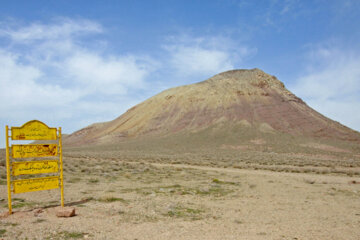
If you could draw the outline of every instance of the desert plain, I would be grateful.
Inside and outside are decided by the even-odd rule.
[[[194,148],[185,153],[182,148],[177,151],[164,148],[155,151],[130,144],[109,146],[64,148],[64,174],[65,204],[76,208],[76,216],[69,218],[57,218],[55,212],[60,203],[60,193],[58,189],[13,195],[13,204],[14,214],[0,219],[0,235],[2,239],[125,239],[129,240],[142,239],[360,239],[360,150],[355,144],[342,148],[323,143],[312,143],[300,145],[296,148],[290,144],[291,152],[282,151],[274,152],[264,139],[255,139],[246,145],[235,147],[222,146],[218,149],[202,149]],[[1,199],[1,212],[7,212],[5,157],[4,151],[1,151],[1,183],[0,187]]]

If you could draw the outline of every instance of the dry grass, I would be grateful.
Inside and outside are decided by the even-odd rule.
[[[222,143],[227,139],[211,139],[211,144],[203,143],[202,141],[183,136],[155,140],[151,139],[133,142],[120,143],[116,145],[98,146],[94,146],[90,148],[69,148],[65,154],[73,159],[101,160],[112,161],[112,160],[128,162],[178,164],[183,164],[229,168],[264,170],[279,172],[308,173],[345,175],[352,176],[360,176],[360,145],[357,143],[346,142],[334,140],[317,140],[299,137],[295,138],[288,135],[282,135],[264,134],[255,139],[252,132],[242,136],[237,141],[247,148],[232,148],[224,149]],[[82,171],[86,172],[89,167],[86,164]],[[230,134],[228,141],[234,142]],[[336,149],[336,151],[329,151],[328,149]],[[83,161],[79,166],[84,166]],[[200,135],[199,139],[204,139]],[[320,149],[316,146],[322,146]],[[115,169],[120,169],[115,166]]]
[[[82,239],[116,239],[121,235],[123,239],[143,239],[144,235],[149,239],[170,239],[163,232],[170,232],[173,239],[229,239],[238,237],[246,239],[324,239],[331,235],[333,239],[355,239],[360,233],[356,224],[360,222],[360,183],[359,175],[360,161],[357,148],[349,145],[353,152],[335,152],[331,154],[320,149],[312,153],[302,147],[290,146],[292,152],[280,151],[275,152],[275,146],[267,146],[268,150],[257,141],[253,150],[240,150],[215,148],[197,149],[149,149],[134,145],[65,149],[64,158],[65,201],[76,205],[78,215],[74,218],[58,221],[51,206],[59,205],[59,192],[55,190],[14,195],[14,209],[17,213],[0,223],[1,236],[6,239]],[[31,211],[35,208],[45,208],[44,212],[36,217]],[[0,211],[6,211],[7,203],[5,199],[0,202]],[[6,196],[6,185],[0,185],[1,196]],[[4,164],[0,164],[1,173],[0,178],[4,180]]]

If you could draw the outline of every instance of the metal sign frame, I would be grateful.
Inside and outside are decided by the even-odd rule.
[[[9,213],[12,214],[12,202],[11,198],[12,194],[22,193],[36,191],[55,189],[60,187],[61,195],[61,206],[64,207],[64,195],[63,172],[62,139],[61,128],[50,128],[42,122],[37,120],[32,120],[19,127],[13,127],[9,128],[6,124],[5,130],[6,134],[6,160],[7,180],[8,202]],[[40,144],[21,144],[23,145],[13,144],[10,147],[9,138],[13,141],[20,140],[56,140],[56,144],[52,143]],[[29,174],[53,174],[45,177],[34,178],[16,179],[16,177],[26,175]],[[35,161],[31,160],[27,162],[26,158],[35,158],[50,157],[56,157],[56,159],[39,160]],[[13,161],[16,159],[22,159],[25,158],[25,161]],[[18,152],[14,153],[14,148]],[[11,136],[9,136],[9,131],[11,132]],[[11,158],[10,155],[10,149],[11,151]],[[53,164],[59,164],[56,166]]]

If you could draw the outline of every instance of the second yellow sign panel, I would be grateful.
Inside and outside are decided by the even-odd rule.
[[[12,148],[12,157],[15,158],[19,158],[38,157],[43,157],[56,156],[58,151],[57,150],[57,144],[31,144],[27,145],[13,145]]]

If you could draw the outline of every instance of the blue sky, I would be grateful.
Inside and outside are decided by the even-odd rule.
[[[216,0],[108,1],[50,1],[2,1],[0,15],[0,130],[2,136],[5,125],[18,126],[32,119],[38,119],[53,127],[62,126],[63,132],[70,133],[95,122],[112,120],[120,115],[130,107],[167,88],[202,81],[222,71],[246,68],[259,68],[283,81],[286,87],[319,112],[356,130],[360,129],[360,1],[354,0],[283,0],[254,1],[246,0]],[[0,137],[0,147],[4,147],[4,138]]]

